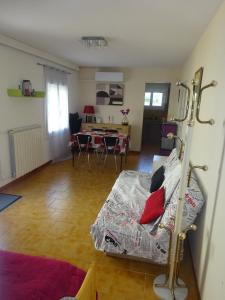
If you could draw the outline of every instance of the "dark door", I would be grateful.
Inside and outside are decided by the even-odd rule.
[[[160,146],[161,136],[161,123],[167,119],[168,107],[170,88],[170,83],[146,83],[145,88],[144,111],[143,123],[142,138],[142,144],[143,146],[147,145]]]

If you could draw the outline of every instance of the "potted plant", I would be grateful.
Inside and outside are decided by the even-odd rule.
[[[123,116],[122,121],[122,125],[128,125],[129,123],[127,115],[128,115],[130,111],[129,107],[128,109],[124,109],[120,110]]]

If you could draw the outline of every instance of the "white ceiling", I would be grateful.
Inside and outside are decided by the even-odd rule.
[[[71,61],[81,66],[118,67],[176,66],[184,62],[190,52],[193,48],[216,11],[222,0],[63,0],[0,0],[0,33],[21,41],[27,44]],[[101,35],[107,38],[109,42],[109,47],[102,49],[85,49],[80,42],[80,37],[86,35]]]

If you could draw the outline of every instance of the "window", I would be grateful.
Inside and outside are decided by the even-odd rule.
[[[147,108],[158,110],[164,110],[167,104],[169,93],[170,84],[166,83],[146,83],[145,87],[144,106]]]
[[[144,105],[150,105],[151,95],[151,93],[149,92],[145,92],[145,100]]]
[[[153,92],[152,106],[162,106],[163,102],[163,93],[159,92],[155,92],[154,94]]]
[[[162,107],[163,105],[163,96],[164,96],[162,92],[152,92],[154,93],[149,92],[145,92],[145,99],[144,104],[145,106],[158,107]]]
[[[48,132],[51,133],[60,131],[68,128],[68,89],[66,85],[59,84],[55,83],[49,83],[48,81],[47,88],[47,97],[48,101],[47,105],[48,123]]]
[[[46,118],[46,128],[48,132],[48,138],[49,150],[50,159],[54,161],[60,159],[67,157],[68,153],[69,128],[68,107],[68,90],[69,92],[67,74],[56,69],[52,67],[44,66],[44,72],[46,88],[45,114]]]

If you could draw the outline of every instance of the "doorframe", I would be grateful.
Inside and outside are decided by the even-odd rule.
[[[143,113],[142,122],[141,139],[141,149],[142,151],[143,139],[143,133],[144,125],[144,121],[145,107],[146,109],[145,102],[145,96],[146,88],[146,84],[157,84],[168,85],[167,99],[165,107],[166,115],[165,119],[167,120],[169,108],[170,99],[171,91],[171,87],[172,83],[170,82],[145,82],[144,85],[144,89],[143,106]],[[156,110],[158,110],[157,108]]]

